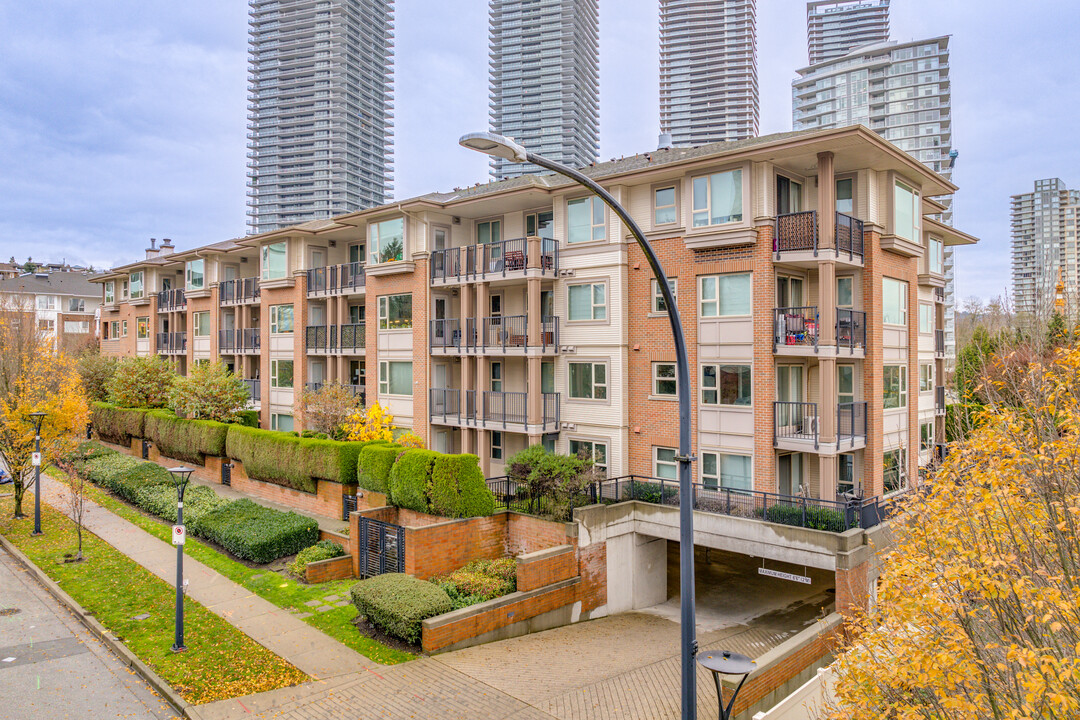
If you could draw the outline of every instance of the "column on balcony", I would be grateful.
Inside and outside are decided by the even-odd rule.
[[[836,270],[835,253],[826,252],[819,255],[818,265],[819,299],[819,346],[829,350],[820,354],[819,378],[821,399],[819,436],[821,444],[836,443],[838,434],[837,373],[835,350],[836,346]],[[835,186],[834,157],[832,152],[818,153],[818,191],[817,198],[820,238],[832,248],[836,247],[835,218]],[[836,494],[838,470],[838,460],[836,455],[820,454],[819,459],[819,497],[831,500]]]
[[[477,373],[474,356],[463,353],[461,357],[461,367],[459,401],[460,412],[464,413],[467,406],[467,397],[468,391],[475,390]],[[467,332],[468,319],[474,315],[475,301],[475,290],[473,285],[468,282],[460,286],[460,312],[459,319],[462,336],[461,345],[463,351],[469,344]],[[476,431],[470,427],[462,426],[460,430],[461,444],[461,453],[467,453],[478,454],[476,447]]]
[[[486,354],[482,353],[476,356],[474,380],[474,386],[478,419],[484,416],[485,407],[484,398],[484,391],[490,387],[490,359]],[[480,466],[486,477],[490,473],[490,435],[487,430],[478,429],[476,440],[476,453],[479,458]],[[489,285],[485,282],[477,282],[475,286],[474,306],[478,321],[485,309],[490,307],[490,300]],[[479,326],[476,332],[481,333]]]
[[[543,421],[543,396],[541,384],[541,357],[531,355],[527,360],[527,424],[532,425],[541,425]],[[539,278],[528,278],[527,283],[527,345],[534,348],[539,346],[542,329],[541,304],[541,282]],[[542,435],[529,435],[529,445],[541,443]],[[534,244],[529,242],[530,264]],[[539,244],[536,243],[538,262],[539,260]]]

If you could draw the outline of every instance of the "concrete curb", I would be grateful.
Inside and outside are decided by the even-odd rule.
[[[195,707],[184,700],[159,676],[147,665],[138,658],[124,643],[113,636],[93,615],[89,613],[54,582],[23,553],[6,538],[0,534],[0,545],[21,564],[61,603],[74,613],[82,623],[125,663],[141,676],[183,716],[190,718],[189,708]]]

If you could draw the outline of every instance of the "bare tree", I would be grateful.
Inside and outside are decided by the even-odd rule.
[[[83,522],[86,508],[86,481],[82,475],[66,464],[61,464],[61,470],[68,476],[68,490],[65,500],[65,504],[69,518],[75,524],[78,542],[77,550],[74,561],[78,562],[83,560],[82,547]]]

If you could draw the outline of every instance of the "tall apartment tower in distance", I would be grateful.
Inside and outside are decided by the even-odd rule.
[[[570,166],[579,167],[595,162],[599,154],[599,0],[491,0],[489,4],[490,40],[490,116],[492,131],[513,138],[529,150]],[[499,180],[541,171],[537,166],[494,158],[491,164],[493,177]]]
[[[756,57],[756,0],[660,0],[660,130],[670,134],[673,145],[694,146],[713,142],[741,140],[757,136],[759,131],[759,90]]]
[[[856,124],[864,124],[946,178],[951,179],[954,161],[952,155],[951,92],[948,35],[929,39],[900,43],[893,41],[861,46],[839,57],[797,70],[798,77],[793,83],[793,126],[795,130],[833,128]],[[945,352],[950,362],[955,356],[955,288],[953,250],[947,246],[944,251],[945,303]],[[952,225],[952,198],[940,199],[945,208],[940,219],[947,224]]]
[[[253,234],[383,204],[390,199],[392,188],[392,114],[393,0],[250,0],[249,26],[248,225]]]
[[[809,61],[811,65],[836,59],[845,55],[851,50],[859,46],[887,41],[889,37],[889,0],[820,0],[807,2],[807,17]]]
[[[1065,287],[1066,299],[1073,312],[1076,312],[1080,277],[1077,254],[1077,211],[1080,204],[1080,190],[1069,190],[1063,181],[1058,178],[1035,180],[1033,192],[1015,195],[1011,197],[1012,283],[1014,309],[1018,313],[1041,315],[1051,312],[1055,298],[1055,287],[1060,277]]]

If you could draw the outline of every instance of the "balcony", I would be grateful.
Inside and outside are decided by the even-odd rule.
[[[946,415],[946,401],[945,386],[935,386],[935,415]]]
[[[363,354],[366,348],[366,323],[357,323],[353,324],[306,326],[305,331],[305,346],[308,354]]]
[[[260,328],[247,328],[238,330],[234,329],[219,330],[219,354],[259,354],[261,346]]]
[[[441,285],[501,277],[525,277],[531,274],[556,276],[559,268],[558,246],[555,240],[535,237],[505,240],[498,242],[465,246],[434,251],[431,256],[431,284]]]
[[[857,447],[865,447],[867,432],[867,402],[860,402],[840,403],[837,407],[837,439],[838,448],[847,444],[847,449],[853,449]]]
[[[864,252],[864,224],[860,219],[835,211],[835,237],[822,240],[819,235],[818,211],[811,210],[777,216],[774,229],[774,252],[776,261],[793,262],[804,262],[816,260],[822,251],[831,251],[836,259],[862,265]]]
[[[366,275],[364,265],[358,262],[331,266],[307,269],[307,297],[350,295],[365,291],[366,285]]]
[[[945,331],[941,329],[936,330],[934,335],[935,339],[935,358],[945,358]]]
[[[838,257],[846,253],[849,261],[853,262],[857,261],[861,263],[864,256],[864,226],[863,221],[840,212],[835,213],[835,235],[836,239],[835,250]]]
[[[783,441],[788,441],[792,440],[811,443],[814,450],[818,449],[819,443],[819,419],[816,403],[794,402],[773,402],[774,426],[774,447],[780,447]]]
[[[361,405],[366,406],[366,385],[331,383],[328,384],[338,384],[353,396],[360,398]],[[309,382],[305,384],[305,388],[310,391],[317,391],[329,383],[321,382]]]
[[[538,417],[534,423],[529,420],[529,393],[523,392],[480,391],[451,388],[432,388],[429,392],[429,409],[431,422],[455,426],[472,427],[528,433],[539,433],[554,432],[558,430],[560,411],[560,393],[542,393]]]
[[[853,356],[858,350],[865,351],[866,343],[866,312],[837,308],[836,325],[836,339],[838,351],[845,349]]]
[[[774,447],[783,450],[830,453],[865,448],[867,432],[867,402],[840,403],[836,405],[837,438],[835,443],[821,441],[821,418],[818,413],[819,404],[803,402],[773,402],[774,426]]]
[[[156,334],[156,346],[158,354],[175,355],[185,354],[187,347],[187,332],[161,332]]]
[[[179,288],[171,290],[163,290],[157,294],[157,306],[158,312],[169,312],[182,310],[186,308],[186,297],[184,289]]]
[[[242,379],[241,382],[247,387],[250,401],[253,403],[259,403],[261,399],[261,395],[260,380],[256,379]]]
[[[477,320],[470,318],[465,319],[463,331],[461,319],[443,319],[430,321],[430,348],[433,355],[460,354],[542,355],[558,353],[559,335],[559,318],[555,316],[543,316],[540,323],[538,342],[530,344],[528,338],[528,315],[512,316],[488,316]]]
[[[783,253],[802,252],[811,252],[815,258],[818,253],[818,224],[816,211],[795,212],[777,216],[774,235],[774,250],[777,260],[781,259]]]
[[[238,278],[221,282],[218,287],[219,291],[219,304],[225,306],[251,304],[258,303],[261,295],[259,278]]]
[[[786,352],[782,354],[810,354],[818,352],[819,326],[819,314],[816,306],[808,307],[783,307],[774,309],[774,352],[779,354],[781,347],[795,352]],[[798,352],[800,350],[809,352]]]

